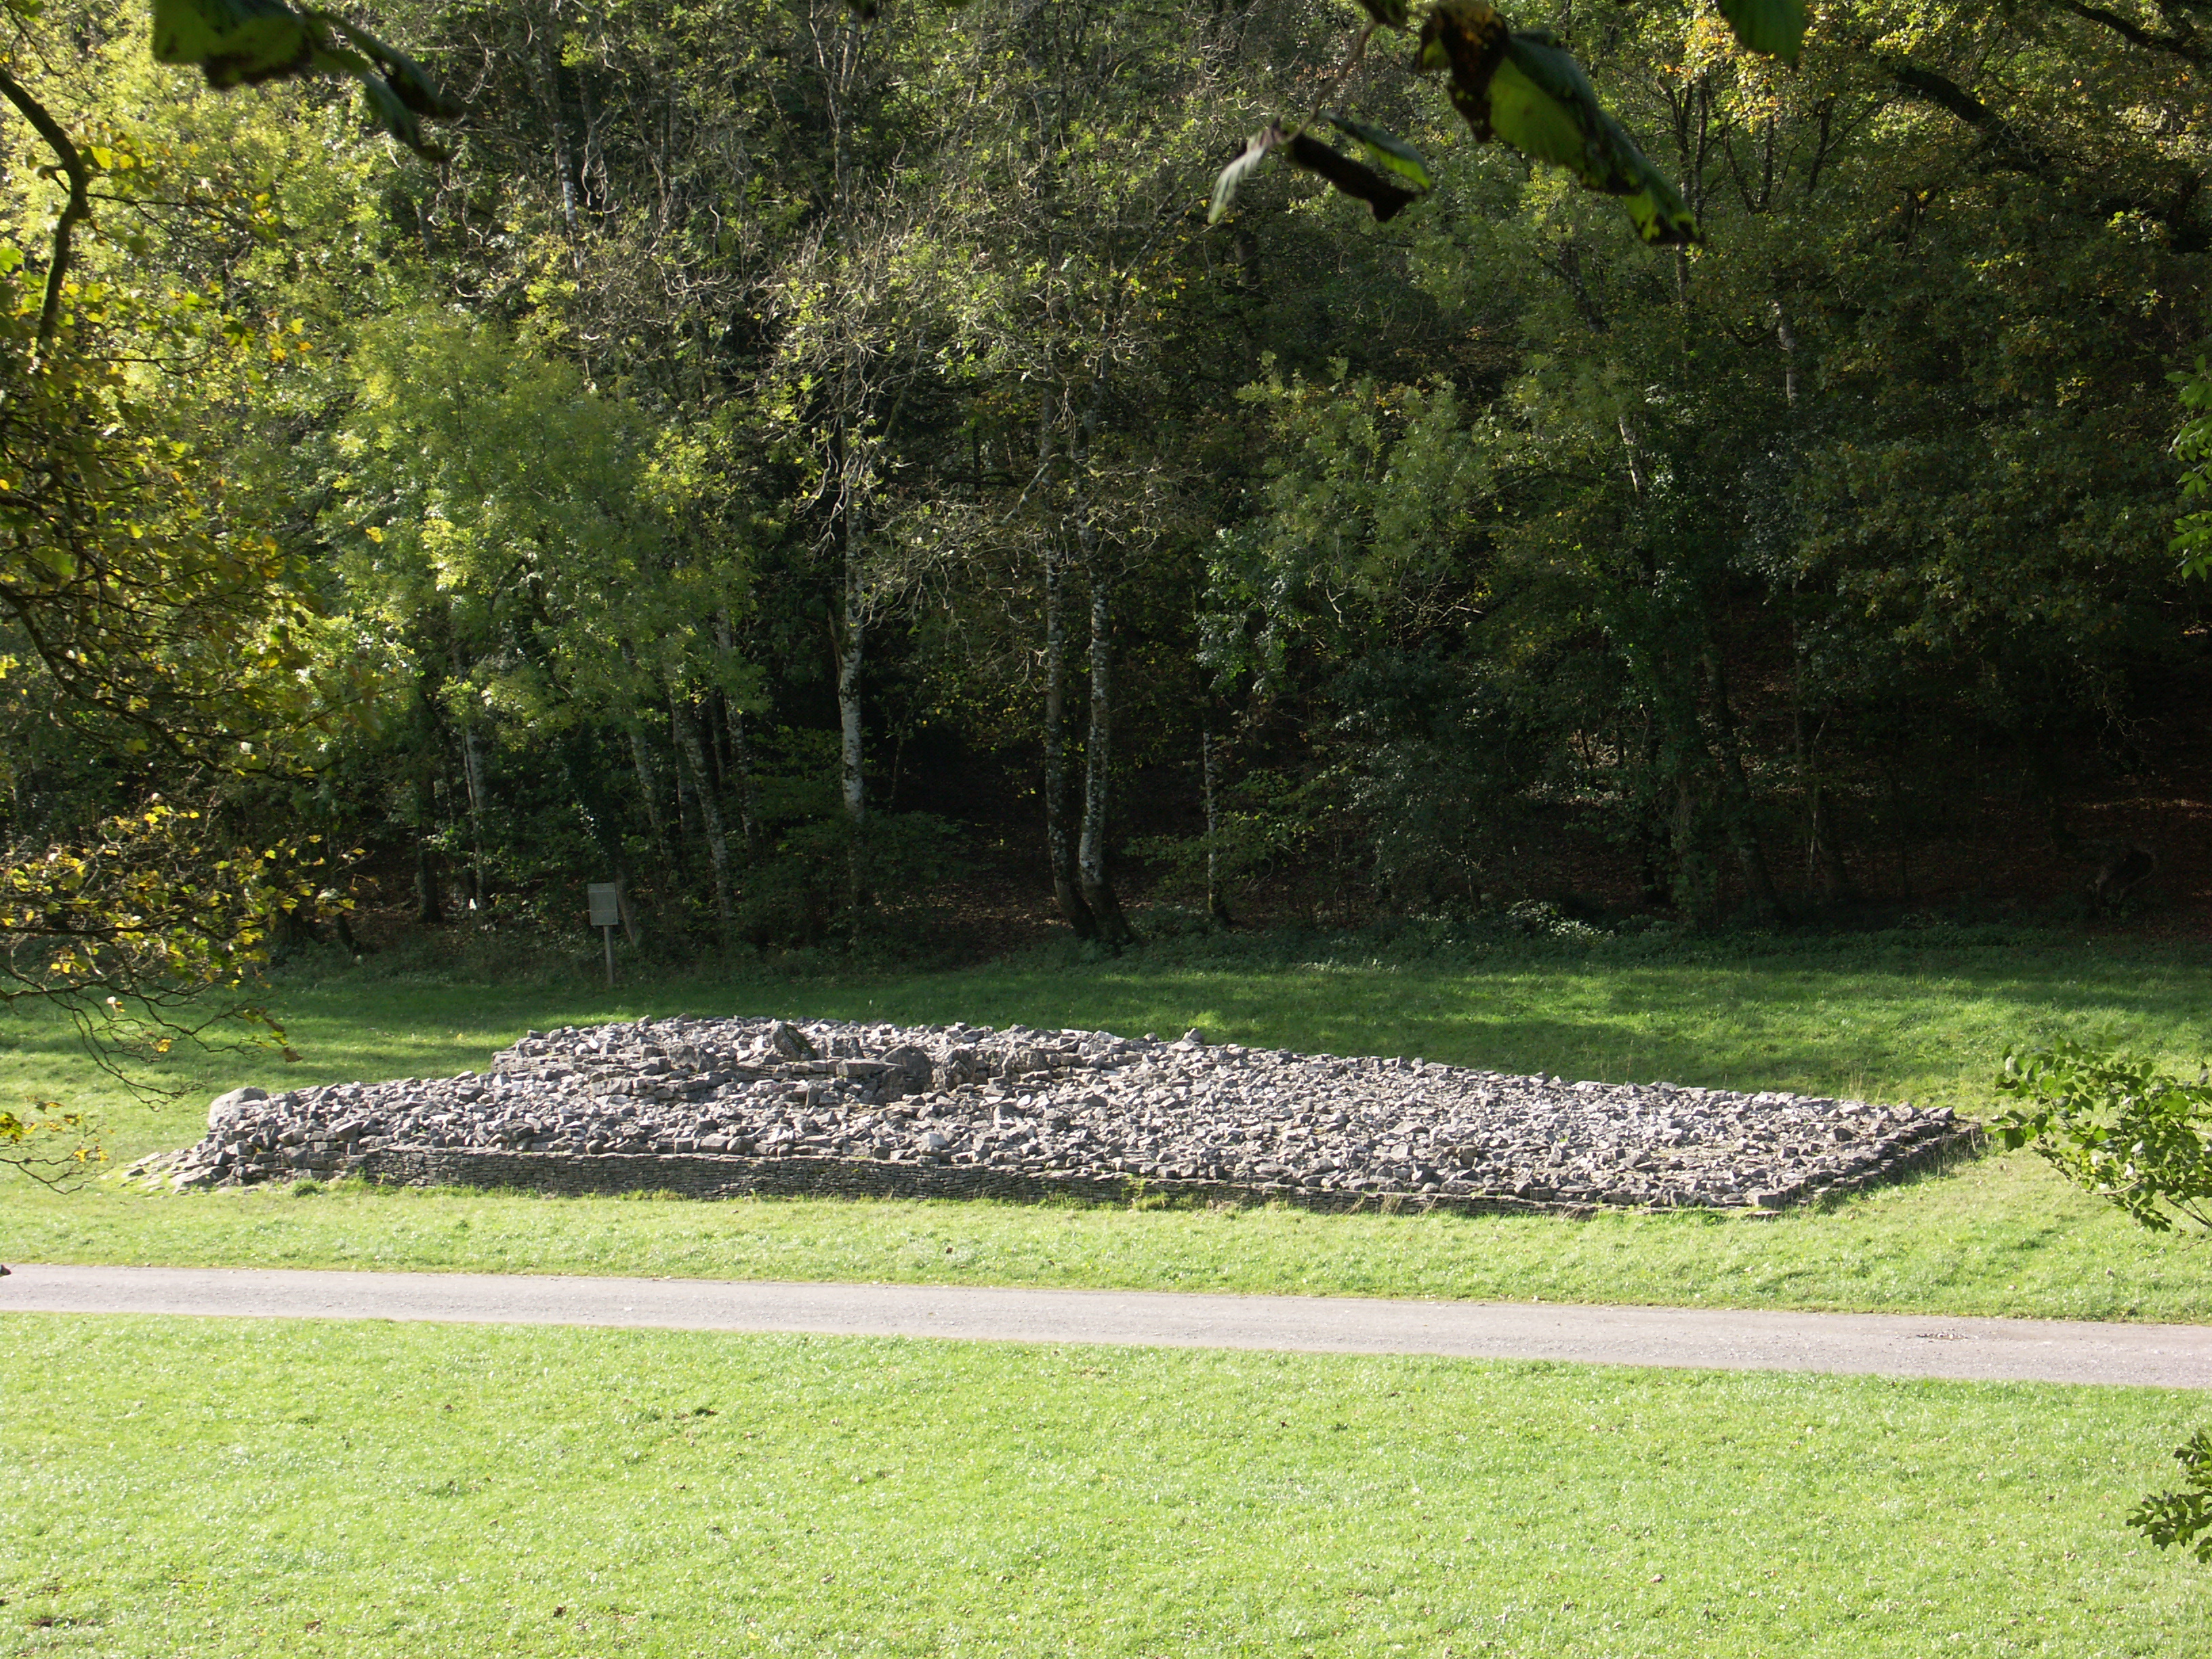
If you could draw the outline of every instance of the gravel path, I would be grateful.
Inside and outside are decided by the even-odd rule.
[[[678,1018],[532,1035],[496,1058],[487,1075],[227,1094],[213,1103],[206,1139],[141,1169],[182,1188],[343,1174],[380,1149],[449,1148],[583,1156],[653,1153],[976,1166],[1016,1172],[1231,1183],[1242,1191],[1509,1199],[1545,1204],[1771,1208],[1893,1177],[1963,1132],[1948,1111],[1790,1095],[1513,1076],[1404,1058],[1348,1058],[1208,1043],[1195,1031],[1171,1042],[1097,1031]]]
[[[2212,1328],[1972,1318],[958,1287],[235,1269],[18,1266],[0,1282],[0,1312],[179,1315],[542,1324],[1361,1353],[1394,1353],[1632,1365],[1887,1375],[1906,1377],[2212,1389]]]

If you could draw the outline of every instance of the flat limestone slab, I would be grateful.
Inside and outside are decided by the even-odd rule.
[[[944,1286],[358,1272],[25,1265],[0,1279],[0,1311],[533,1324],[1382,1354],[1948,1379],[2212,1389],[2212,1328],[1960,1317]]]

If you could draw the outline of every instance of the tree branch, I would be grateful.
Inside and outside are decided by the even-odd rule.
[[[1881,58],[1878,64],[1899,86],[1917,97],[1942,107],[1961,121],[1985,133],[1991,150],[2003,155],[2013,165],[2033,173],[2048,175],[2054,171],[2054,157],[1960,85],[1939,73],[1898,58]]]
[[[1990,153],[2014,169],[2056,185],[2069,183],[2069,170],[2062,158],[2035,142],[1960,86],[1939,73],[1896,58],[1876,58],[1877,64],[1899,87],[1926,101],[1935,104],[1985,134]],[[2205,228],[2191,221],[2189,210],[2199,192],[2201,179],[2191,177],[2169,203],[2162,204],[2127,197],[2098,198],[2095,210],[2103,216],[2123,212],[2140,213],[2164,226],[2177,252],[2203,252],[2209,243]]]
[[[2084,20],[2112,30],[2138,47],[2170,53],[2199,64],[2207,61],[2208,54],[2191,29],[2189,33],[2154,33],[2106,7],[2083,3],[2081,0],[2052,0],[2058,8]]]
[[[69,198],[56,222],[37,336],[41,349],[51,345],[58,325],[63,283],[71,255],[71,236],[76,223],[90,216],[87,171],[80,153],[59,124],[4,68],[0,68],[0,93],[27,118],[52,150],[69,181]]]

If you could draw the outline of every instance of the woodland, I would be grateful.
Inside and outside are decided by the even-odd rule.
[[[2198,529],[2211,24],[2195,0],[1838,0],[1812,11],[1801,50],[1752,50],[1740,5],[1558,1],[1490,63],[1496,108],[1478,112],[1462,51],[1495,15],[1464,3],[1422,18],[1345,0],[384,0],[363,24],[405,51],[387,80],[156,63],[139,5],[9,0],[0,127],[0,836],[11,992],[75,996],[81,1010],[233,975],[246,961],[312,936],[353,939],[363,913],[575,932],[586,882],[619,882],[630,942],[668,956],[927,944],[980,886],[1112,949],[1132,937],[1130,895],[1218,922],[1252,915],[1478,916],[1533,900],[1665,918],[1692,930],[1892,912],[1991,884],[2036,904],[2120,907],[2148,871],[2186,863],[2186,812],[2114,817],[2115,802],[2180,802],[2211,762]],[[1575,116],[1596,161],[1576,172],[1498,62],[1583,70],[1616,125]]]

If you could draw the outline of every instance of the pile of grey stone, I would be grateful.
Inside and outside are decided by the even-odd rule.
[[[1346,1058],[1208,1042],[1195,1030],[1174,1042],[1087,1030],[677,1018],[528,1034],[482,1074],[269,1091],[236,1089],[211,1103],[206,1139],[140,1170],[179,1188],[377,1173],[380,1156],[441,1149],[516,1155],[539,1162],[636,1158],[865,1162],[919,1172],[967,1168],[1073,1182],[1113,1176],[1268,1197],[1490,1199],[1545,1205],[1771,1208],[1893,1177],[1972,1133],[1946,1109],[1652,1084],[1615,1085],[1510,1075],[1403,1058]],[[913,1190],[973,1190],[921,1181]]]

